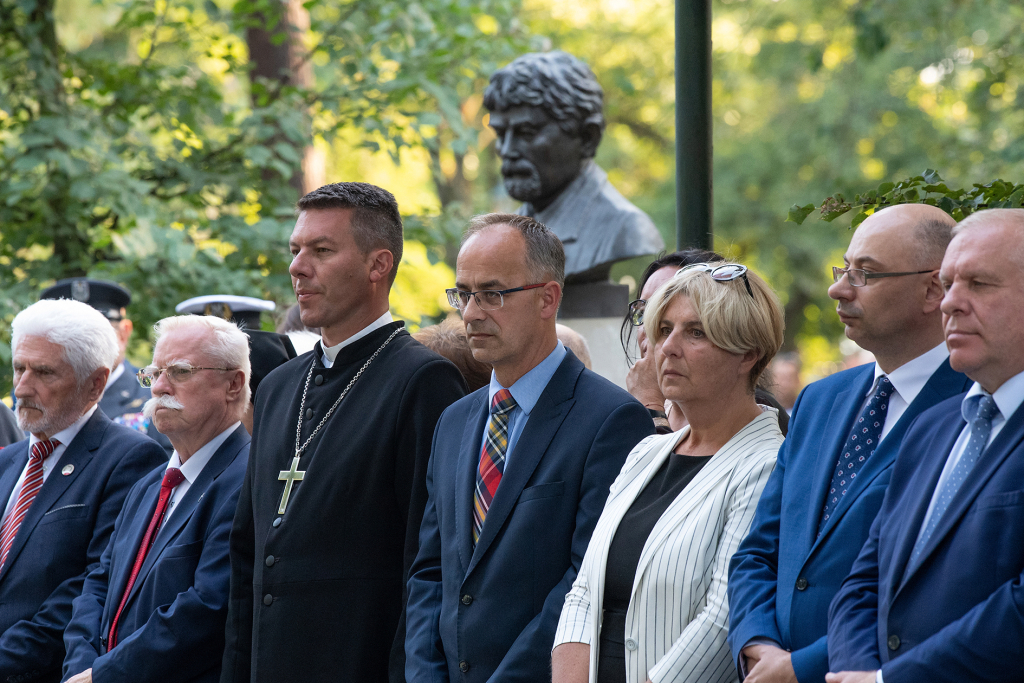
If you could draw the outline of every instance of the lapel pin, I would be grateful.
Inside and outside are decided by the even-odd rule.
[[[74,469],[74,464],[69,464],[64,466],[62,470],[62,475],[67,476],[73,473]]]

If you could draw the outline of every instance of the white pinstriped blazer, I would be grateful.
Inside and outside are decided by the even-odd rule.
[[[714,455],[665,511],[648,537],[640,558],[626,619],[626,683],[724,683],[736,680],[737,674],[726,643],[728,624],[727,575],[730,558],[748,532],[760,495],[775,465],[777,452],[783,441],[775,409],[762,407],[762,414],[746,425]],[[610,491],[610,495],[593,534],[576,581],[566,597],[553,646],[569,641],[590,644],[590,683],[596,682],[600,625],[604,586],[608,550],[618,525],[636,497],[688,431],[688,427],[674,434],[648,437],[633,449]]]

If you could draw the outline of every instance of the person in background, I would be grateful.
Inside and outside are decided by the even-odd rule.
[[[1024,637],[1024,426],[1024,228],[1024,209],[990,209],[973,213],[956,227],[938,275],[945,293],[941,305],[950,365],[973,380],[968,391],[924,411],[908,430],[895,463],[890,484],[866,542],[831,605],[828,618],[828,641],[829,683],[900,683],[904,681],[1009,683],[1022,681],[1019,654]]]
[[[153,396],[143,407],[146,413],[175,446],[170,462],[159,466],[136,484],[129,493],[98,567],[87,576],[81,595],[74,600],[72,618],[63,636],[67,651],[62,672],[67,683],[158,681],[162,683],[214,683],[219,680],[229,586],[228,539],[249,454],[249,436],[239,421],[248,405],[249,340],[237,326],[217,317],[174,316],[156,323],[153,364],[139,372],[138,381],[151,387]]]
[[[14,413],[4,403],[0,402],[0,449],[10,444],[21,440],[25,438],[25,433],[18,425],[17,419]]]
[[[612,487],[577,577],[564,602],[552,653],[553,683],[643,683],[647,681],[684,681],[688,683],[727,683],[737,676],[726,641],[729,606],[725,587],[730,558],[747,531],[783,440],[775,409],[756,404],[754,390],[760,376],[783,342],[784,317],[778,298],[762,279],[742,265],[715,262],[684,266],[650,298],[645,311],[645,333],[663,396],[680,404],[689,424],[677,433],[644,439],[633,451]]]
[[[648,299],[681,268],[696,263],[725,262],[725,258],[715,252],[693,248],[663,255],[648,265],[641,277],[638,289],[640,297],[630,303],[629,308],[620,328],[620,339],[627,358],[632,364],[626,379],[626,389],[647,407],[658,429],[658,433],[665,434],[680,430],[687,422],[678,405],[665,399],[658,384],[656,372],[643,325],[644,308]],[[759,385],[755,390],[755,399],[759,404],[777,408],[780,427],[784,436],[788,429],[788,414],[767,389]],[[640,355],[636,360],[632,358],[632,336],[636,329],[636,341]]]
[[[287,335],[291,340],[297,354],[301,355],[310,351],[320,339],[320,327],[306,327],[302,322],[300,315],[300,309],[298,304],[294,304],[287,309],[283,322],[277,326],[276,333]]]
[[[592,364],[589,346],[585,338],[576,331],[569,327],[561,324],[556,324],[556,333],[559,340],[565,347],[574,353],[587,369],[592,369]]]
[[[450,406],[437,425],[427,474],[428,502],[420,534],[419,550],[408,583],[406,683],[492,683],[548,680],[548,656],[563,598],[573,582],[610,484],[632,446],[653,431],[653,424],[643,407],[625,392],[589,370],[557,340],[555,324],[564,278],[565,257],[558,237],[531,217],[490,213],[472,220],[457,258],[455,287],[447,290],[450,304],[460,311],[475,359],[493,366],[490,384]]]
[[[802,366],[799,354],[795,352],[790,352],[777,355],[769,369],[774,389],[774,393],[780,403],[788,413],[791,413],[796,400],[802,387],[800,376]]]
[[[65,651],[62,636],[86,574],[97,566],[129,489],[150,470],[168,461],[158,443],[132,429],[112,423],[97,404],[119,355],[118,340],[107,318],[85,303],[68,300],[42,300],[21,311],[12,322],[13,367],[18,423],[31,436],[0,451],[0,637],[0,680],[51,683],[59,682]]]
[[[100,312],[112,325],[116,335],[119,352],[117,360],[109,376],[99,407],[113,422],[130,427],[156,440],[169,456],[173,449],[168,439],[157,431],[142,413],[142,406],[150,397],[150,391],[140,386],[134,377],[139,369],[126,360],[127,349],[134,328],[126,310],[132,300],[128,290],[113,282],[83,278],[70,278],[61,280],[41,292],[39,300],[70,299],[88,304]]]
[[[463,323],[456,318],[447,318],[438,324],[422,328],[411,336],[436,353],[452,362],[459,370],[466,382],[471,393],[489,384],[492,369],[490,364],[474,359]]]
[[[805,387],[795,405],[790,431],[757,511],[752,529],[733,558],[729,583],[731,622],[729,640],[737,666],[749,682],[822,683],[828,668],[828,653],[832,646],[826,632],[829,606],[858,553],[882,502],[897,453],[911,423],[925,409],[966,390],[970,380],[951,368],[942,332],[942,286],[937,273],[955,221],[939,209],[925,205],[902,205],[876,212],[857,228],[844,257],[844,266],[833,268],[835,282],[829,289],[849,338],[876,355],[877,363],[835,374]]]

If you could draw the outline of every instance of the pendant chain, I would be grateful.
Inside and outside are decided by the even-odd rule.
[[[315,358],[311,367],[305,383],[298,419],[296,437],[296,458],[300,457],[336,409],[352,387],[367,368],[392,340],[404,328],[398,327],[370,357],[357,372],[353,377],[332,406],[304,443],[300,447],[301,429],[303,423],[304,411],[309,384],[316,366]]]

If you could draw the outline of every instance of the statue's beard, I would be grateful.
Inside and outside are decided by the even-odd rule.
[[[533,202],[542,197],[542,182],[538,169],[531,163],[524,160],[503,162],[501,170],[506,190],[511,197],[523,202]]]

